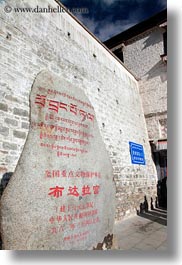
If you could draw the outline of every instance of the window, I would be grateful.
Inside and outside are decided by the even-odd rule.
[[[164,55],[167,55],[167,31],[163,33],[163,43],[164,51]]]
[[[116,50],[113,52],[124,64],[124,58],[122,49],[121,48]]]

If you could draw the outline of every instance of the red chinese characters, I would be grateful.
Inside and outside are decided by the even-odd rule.
[[[84,185],[82,188],[82,196],[89,195],[91,194],[90,189],[91,188],[87,185]]]
[[[74,205],[74,204],[67,205],[63,204],[55,207],[55,213],[51,216],[49,218],[49,224],[51,225],[50,229],[50,233],[53,234],[61,233],[69,228],[69,231],[74,231],[76,228],[81,229],[97,223],[100,222],[98,209],[95,206],[93,201],[89,201],[84,203],[83,202],[78,205]],[[88,185],[84,185],[82,188],[82,192],[84,189],[86,193],[91,191],[90,187]],[[78,190],[76,186],[72,186],[70,192],[77,195]]]
[[[61,197],[62,196],[62,192],[64,189],[64,187],[63,187],[55,186],[57,187],[50,188],[50,192],[47,194],[53,196],[57,198]]]
[[[93,188],[94,194],[98,194],[99,192],[100,186],[98,185],[97,185],[93,186]]]
[[[70,192],[66,195],[72,195],[78,197],[79,195],[78,190],[77,192],[78,188],[75,186],[73,187],[69,187],[68,191]]]
[[[96,209],[92,209],[94,210],[82,211],[78,212],[80,213],[73,213],[65,214],[65,213],[61,215],[56,215],[52,216],[49,218],[49,222],[52,224],[59,224],[61,222],[68,222],[66,223],[72,222],[81,221],[85,219],[96,217],[97,217],[98,213],[98,210]]]
[[[88,179],[97,178],[101,178],[101,176],[100,172],[84,171],[75,171],[69,170],[71,171],[67,170],[45,170],[45,178],[61,178],[59,177],[66,178],[90,178]]]
[[[100,186],[98,185],[93,185],[91,188],[89,185],[85,185],[81,188],[81,192],[79,192],[79,188],[74,185],[73,187],[69,186],[67,196],[75,196],[75,197],[91,195],[92,194],[96,195],[99,194]],[[63,196],[63,190],[66,188],[57,186],[55,187],[51,187],[49,190],[51,191],[47,194],[50,196],[54,196],[52,197],[58,198]]]
[[[60,177],[60,171],[59,170],[55,170],[49,171],[51,170],[46,170],[45,173],[45,177],[47,178],[49,178],[53,177],[51,178]]]

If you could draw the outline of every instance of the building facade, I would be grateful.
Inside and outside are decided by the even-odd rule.
[[[110,52],[106,47],[77,20],[69,12],[52,13],[14,12],[14,8],[20,7],[20,1],[0,1],[1,8],[0,48],[1,53],[0,72],[0,125],[0,170],[1,178],[4,173],[14,171],[25,142],[29,127],[29,96],[34,79],[39,72],[46,69],[57,75],[62,76],[81,88],[89,99],[95,110],[98,124],[104,142],[112,163],[116,188],[116,220],[121,220],[137,212],[146,195],[149,199],[156,196],[156,170],[152,158],[139,88],[137,80],[126,68],[115,55]],[[145,165],[132,163],[129,142],[133,142],[143,146],[145,157]],[[44,8],[62,6],[59,2],[52,0],[38,1],[30,1],[21,1],[21,7],[34,7],[38,6]],[[11,2],[12,12],[4,13],[4,6]]]
[[[134,73],[138,80],[139,88],[146,121],[149,139],[158,176],[158,180],[161,181],[167,177],[167,11],[166,9],[152,17],[113,37],[104,43],[107,47],[111,49],[116,56]]]

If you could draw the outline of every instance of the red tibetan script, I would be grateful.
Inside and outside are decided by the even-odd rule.
[[[46,96],[42,95],[38,95],[38,93],[35,100],[35,103],[40,105],[40,106],[44,107],[46,103]]]
[[[65,111],[73,113],[74,115],[78,115],[82,116],[82,121],[86,120],[87,119],[91,121],[94,121],[94,115],[86,112],[86,111],[77,108],[77,105],[73,104],[72,103],[68,104],[61,102],[53,100],[47,99],[45,95],[41,95],[37,94],[35,100],[35,104],[39,105],[41,108],[46,107],[47,103],[48,105],[48,109],[56,112],[57,114],[60,108],[61,109]]]
[[[77,197],[80,196],[84,196],[88,195],[95,194],[95,195],[99,193],[100,187],[99,185],[93,185],[92,188],[88,185],[84,185],[81,190],[81,193],[79,193],[78,189],[79,188],[74,185],[72,188],[71,185],[68,189],[68,191],[67,195],[69,196],[73,196]],[[49,190],[51,191],[47,194],[50,196],[54,196],[52,197],[58,198],[63,196],[63,193],[64,187],[61,187],[57,186],[55,187],[51,187]]]

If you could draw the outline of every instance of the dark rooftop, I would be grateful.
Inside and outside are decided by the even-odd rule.
[[[164,9],[164,10],[160,12],[146,20],[141,22],[130,28],[125,31],[122,32],[109,39],[104,42],[103,43],[110,49],[122,43],[124,43],[130,39],[150,29],[163,23],[167,21],[167,9]]]

